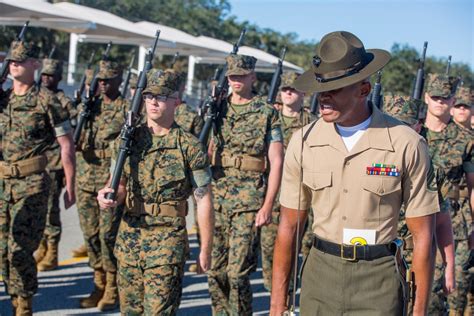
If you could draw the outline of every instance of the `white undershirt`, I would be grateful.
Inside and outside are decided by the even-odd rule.
[[[371,116],[369,116],[369,118],[361,123],[357,125],[349,127],[339,126],[341,125],[336,124],[338,132],[342,138],[348,151],[350,152],[357,142],[362,136],[367,129],[371,122]]]

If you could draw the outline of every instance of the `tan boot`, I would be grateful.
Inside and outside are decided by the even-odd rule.
[[[15,315],[18,316],[29,316],[33,315],[32,310],[32,297],[24,297],[18,296],[17,301],[17,306]]]
[[[87,247],[83,244],[77,248],[72,250],[72,257],[77,258],[83,257],[87,257],[88,255],[87,251]]]
[[[45,239],[42,239],[38,248],[34,254],[34,258],[37,264],[41,262],[44,258],[46,254],[47,250],[47,244]]]
[[[88,297],[81,299],[80,300],[80,307],[83,308],[87,308],[96,307],[103,296],[104,295],[105,285],[105,272],[101,269],[97,270],[94,270],[94,288],[93,290]]]
[[[18,297],[15,295],[11,295],[12,312],[12,315],[16,315],[16,311],[18,306]]]
[[[42,261],[38,264],[38,270],[41,271],[48,271],[53,270],[58,267],[58,244],[55,242],[48,242],[46,255],[45,256]]]
[[[106,279],[106,286],[104,295],[99,302],[97,306],[100,311],[109,311],[118,308],[119,304],[118,292],[116,278],[116,272],[107,272]]]
[[[472,293],[468,293],[467,298],[467,304],[464,311],[464,316],[472,316],[474,312],[473,308],[474,304],[474,296]]]
[[[449,316],[463,316],[463,312],[461,311],[453,310],[449,310]]]
[[[194,272],[193,273],[197,271],[197,264],[195,263],[190,265],[189,266],[188,271],[190,272]]]

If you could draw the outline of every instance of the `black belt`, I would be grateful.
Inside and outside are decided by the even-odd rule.
[[[395,255],[397,247],[395,243],[375,245],[353,245],[339,244],[324,240],[314,236],[313,239],[313,247],[321,251],[332,255],[337,256],[345,260],[351,261],[360,260],[372,260],[384,257],[389,256]]]

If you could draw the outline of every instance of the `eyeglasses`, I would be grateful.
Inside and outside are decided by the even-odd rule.
[[[164,95],[152,94],[146,94],[142,97],[146,100],[150,100],[155,99],[155,100],[164,102],[168,100],[169,99],[176,99],[176,97],[168,96]]]

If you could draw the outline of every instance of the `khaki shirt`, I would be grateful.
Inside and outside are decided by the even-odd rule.
[[[317,122],[304,143],[302,164],[303,174],[303,182],[299,209],[306,210],[312,207],[314,214],[313,232],[321,238],[338,243],[343,243],[343,229],[368,229],[376,231],[375,244],[387,243],[397,238],[397,224],[402,203],[406,206],[406,217],[417,217],[439,212],[436,187],[429,186],[433,174],[425,140],[411,129],[399,121],[373,108],[372,119],[369,127],[349,153],[346,148],[333,123],[327,123],[322,119]],[[295,132],[287,150],[285,158],[280,201],[283,206],[293,209],[298,209],[301,150],[302,137],[311,125],[307,125],[303,130]],[[368,175],[367,170],[373,163],[395,165],[399,170],[399,176]]]

